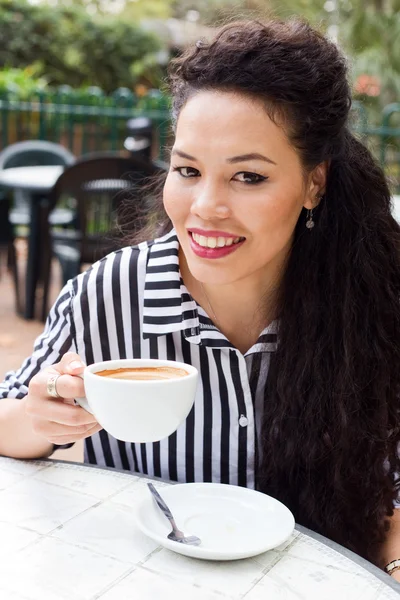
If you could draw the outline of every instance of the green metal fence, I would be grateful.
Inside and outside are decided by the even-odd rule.
[[[84,93],[78,93],[67,86],[63,86],[54,91],[38,91],[27,99],[21,99],[12,91],[0,94],[0,149],[14,142],[30,139],[38,139],[58,142],[68,148],[77,156],[92,152],[123,150],[123,142],[127,136],[126,123],[128,119],[137,116],[147,116],[153,121],[155,137],[153,152],[155,157],[165,161],[165,149],[169,141],[170,125],[168,99],[157,90],[153,90],[143,97],[136,96],[129,89],[119,88],[112,96],[107,96],[98,88],[90,88]]]
[[[400,103],[393,103],[388,105],[383,109],[379,125],[371,125],[369,122],[368,113],[365,107],[359,102],[353,102],[353,117],[352,122],[354,131],[360,134],[363,140],[380,162],[384,169],[394,192],[400,193]]]
[[[52,91],[37,91],[28,98],[22,99],[12,90],[0,93],[0,150],[13,142],[29,139],[40,139],[58,142],[68,148],[77,156],[91,152],[123,150],[123,142],[127,135],[126,124],[128,119],[137,116],[148,116],[154,124],[155,138],[153,152],[154,158],[166,160],[166,149],[170,141],[170,122],[169,99],[157,90],[152,90],[146,96],[138,97],[126,88],[117,89],[111,96],[107,96],[98,88],[93,87],[83,92],[78,92],[66,85]],[[383,111],[378,125],[371,125],[369,115],[364,105],[359,102],[353,102],[352,128],[361,136],[382,164],[396,192],[400,194],[400,103],[389,104]]]

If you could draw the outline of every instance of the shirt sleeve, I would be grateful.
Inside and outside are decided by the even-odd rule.
[[[0,383],[0,400],[7,397],[21,399],[27,395],[29,382],[40,370],[59,361],[64,354],[69,351],[75,351],[75,345],[73,337],[72,314],[71,306],[73,295],[71,282],[68,282],[59,295],[48,316],[43,333],[35,340],[33,352],[31,356],[27,358],[18,370],[7,372],[4,381]]]

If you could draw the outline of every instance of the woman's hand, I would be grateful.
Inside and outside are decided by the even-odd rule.
[[[395,571],[392,575],[391,575],[393,579],[394,579],[398,582],[400,583],[400,570]]]
[[[101,428],[94,416],[80,407],[74,404],[74,398],[85,396],[83,380],[79,376],[83,371],[85,367],[78,354],[72,353],[66,353],[60,362],[40,371],[30,382],[28,395],[24,398],[26,414],[30,417],[34,433],[44,438],[50,443],[60,445],[71,443],[90,436],[98,432]],[[48,378],[52,375],[60,375],[57,380],[56,385],[57,392],[62,398],[51,398],[47,391]]]

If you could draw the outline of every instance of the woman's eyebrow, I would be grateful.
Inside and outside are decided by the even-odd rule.
[[[233,157],[227,159],[227,162],[231,164],[252,160],[261,160],[267,162],[271,164],[276,165],[276,163],[271,159],[259,153],[250,153],[246,154]]]
[[[277,164],[271,159],[259,153],[249,153],[247,154],[241,155],[233,157],[227,159],[227,162],[231,164],[252,160],[261,160],[268,163],[275,165]],[[196,158],[178,149],[173,149],[170,155],[177,155],[188,160],[192,161],[196,161]]]
[[[188,160],[193,161],[195,161],[198,160],[194,157],[182,151],[175,148],[173,148],[171,152],[171,156],[173,155],[177,155]]]

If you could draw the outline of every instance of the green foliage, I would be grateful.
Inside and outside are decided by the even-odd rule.
[[[137,81],[139,80],[143,82],[145,86],[154,89],[159,88],[166,77],[166,71],[165,67],[161,66],[158,61],[157,55],[148,53],[143,58],[134,62],[131,67],[131,73],[133,80]]]
[[[351,58],[353,78],[356,82],[359,75],[368,75],[376,78],[380,82],[381,92],[377,101],[370,100],[371,107],[375,105],[381,108],[388,103],[400,100],[400,0],[387,0],[386,2],[353,0],[346,10],[343,6],[340,15],[340,40],[347,52]],[[367,100],[361,95],[362,99]]]
[[[48,0],[50,5],[63,5],[84,7],[89,14],[106,15],[114,14],[130,18],[137,22],[141,19],[146,18],[150,18],[165,19],[171,17],[171,11],[170,7],[172,0],[124,0],[124,2],[119,2],[115,3],[114,0]],[[41,0],[44,2],[47,0]]]
[[[67,83],[73,87],[79,87],[85,85],[97,85],[107,93],[121,86],[132,88],[136,82],[134,66],[136,62],[142,62],[148,54],[154,54],[160,47],[158,40],[152,35],[140,29],[136,24],[108,16],[91,17],[83,7],[75,4],[70,6],[60,5],[53,7],[45,5],[34,6],[23,0],[0,0],[0,67],[23,68],[33,63],[40,65],[42,73],[51,85],[59,85]]]
[[[376,121],[379,122],[380,114],[386,104],[400,100],[400,0],[336,0],[330,3],[319,0],[172,0],[172,8],[175,16],[184,19],[189,11],[195,9],[198,13],[198,22],[213,25],[236,16],[263,18],[271,16],[285,19],[293,15],[304,17],[324,32],[336,37],[349,59],[351,77],[356,89],[355,97],[368,106]],[[357,92],[359,77],[370,76],[373,81],[378,81],[380,90],[377,96]]]
[[[23,0],[0,0],[0,65],[19,68],[24,67],[36,61],[41,61],[47,53],[52,54],[57,31],[57,16],[55,12],[45,8],[38,9]]]
[[[286,18],[292,15],[300,15],[314,22],[321,19],[326,14],[323,8],[324,3],[319,0],[194,0],[172,0],[172,6],[173,16],[182,19],[186,18],[188,11],[196,10],[199,14],[199,22],[212,26],[216,23],[222,23],[230,19],[251,17],[260,18],[267,17],[272,15],[281,18]]]
[[[168,19],[171,15],[171,6],[172,0],[127,0],[123,13],[124,17],[133,21],[133,22],[137,22],[143,19]]]
[[[26,100],[32,97],[33,93],[39,90],[45,90],[47,85],[46,79],[37,75],[41,70],[40,65],[36,64],[24,69],[11,68],[0,70],[0,94],[7,92],[9,96],[15,95],[19,99]]]
[[[91,21],[84,35],[75,47],[75,52],[79,55],[80,69],[80,74],[87,81],[91,81],[107,92],[123,86],[131,87],[137,82],[138,78],[135,74],[134,68],[136,64],[142,63],[146,56],[153,55],[160,47],[156,39],[136,26],[120,20],[107,18],[97,21]],[[96,72],[96,81],[92,78]]]
[[[52,85],[68,84],[75,88],[86,86],[100,86],[107,94],[119,87],[133,89],[138,82],[151,87],[159,87],[165,76],[165,70],[159,63],[157,53],[163,44],[139,27],[140,19],[165,19],[172,17],[184,20],[198,20],[199,24],[214,26],[228,19],[242,16],[262,18],[271,15],[286,18],[292,15],[301,15],[325,31],[331,31],[329,26],[336,25],[339,42],[349,57],[354,82],[366,75],[379,79],[381,93],[376,98],[359,92],[356,96],[377,112],[386,104],[400,99],[400,0],[336,0],[336,8],[330,13],[324,8],[329,4],[319,0],[126,0],[118,15],[112,0],[52,0],[50,5],[44,0],[38,5],[31,5],[25,0],[0,0],[0,68],[20,69],[17,84],[28,89],[31,83],[21,83],[25,72],[29,78],[42,76]],[[34,72],[25,71],[26,67],[35,64]],[[6,75],[2,75],[3,87]]]

